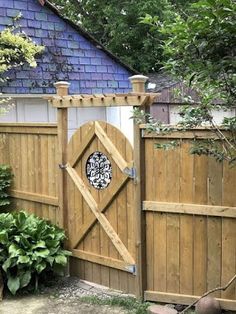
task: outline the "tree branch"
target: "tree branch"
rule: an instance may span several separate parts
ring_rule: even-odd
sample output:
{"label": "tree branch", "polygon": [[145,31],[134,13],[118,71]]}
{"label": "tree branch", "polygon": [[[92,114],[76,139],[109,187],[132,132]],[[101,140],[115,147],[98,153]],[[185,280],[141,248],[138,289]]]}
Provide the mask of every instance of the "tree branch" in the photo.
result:
{"label": "tree branch", "polygon": [[179,312],[179,314],[183,314],[184,313],[188,310],[203,298],[214,292],[219,291],[224,291],[234,282],[236,278],[236,273],[229,281],[225,286],[217,287],[208,291],[202,295],[199,299],[195,300],[193,303],[186,307],[183,311]]}

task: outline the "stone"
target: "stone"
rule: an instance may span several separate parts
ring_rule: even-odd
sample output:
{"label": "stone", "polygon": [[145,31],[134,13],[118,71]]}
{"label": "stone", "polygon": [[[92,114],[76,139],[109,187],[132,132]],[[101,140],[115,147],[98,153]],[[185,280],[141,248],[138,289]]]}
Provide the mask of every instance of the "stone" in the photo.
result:
{"label": "stone", "polygon": [[187,306],[186,305],[178,304],[174,306],[176,307],[174,308],[178,311],[176,312],[180,312],[184,310]]}
{"label": "stone", "polygon": [[199,314],[218,314],[222,313],[219,301],[214,298],[210,296],[206,296],[198,301],[195,307],[196,313]]}
{"label": "stone", "polygon": [[178,312],[174,309],[166,306],[156,305],[152,305],[148,307],[148,309],[147,313],[150,314],[177,314]]}

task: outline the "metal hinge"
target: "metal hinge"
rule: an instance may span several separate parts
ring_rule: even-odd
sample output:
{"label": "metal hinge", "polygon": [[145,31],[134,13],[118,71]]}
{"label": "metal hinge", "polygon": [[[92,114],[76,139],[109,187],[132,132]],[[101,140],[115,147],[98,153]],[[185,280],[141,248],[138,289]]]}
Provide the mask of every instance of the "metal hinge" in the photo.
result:
{"label": "metal hinge", "polygon": [[67,168],[67,164],[63,165],[64,164],[59,164],[59,168],[63,170]]}
{"label": "metal hinge", "polygon": [[136,265],[130,265],[124,268],[127,270],[129,270],[127,271],[133,274],[136,275]]}
{"label": "metal hinge", "polygon": [[134,179],[136,178],[136,173],[137,175],[136,169],[134,167],[130,168],[126,167],[128,168],[125,168],[123,172],[131,178]]}

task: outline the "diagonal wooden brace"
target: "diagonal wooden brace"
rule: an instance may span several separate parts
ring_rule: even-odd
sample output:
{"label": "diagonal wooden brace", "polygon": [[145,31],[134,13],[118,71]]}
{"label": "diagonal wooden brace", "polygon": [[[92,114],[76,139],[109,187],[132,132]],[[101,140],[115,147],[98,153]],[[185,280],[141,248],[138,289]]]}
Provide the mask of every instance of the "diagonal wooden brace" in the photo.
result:
{"label": "diagonal wooden brace", "polygon": [[74,183],[77,187],[96,218],[110,239],[125,262],[132,265],[136,263],[135,262],[133,258],[121,240],[118,235],[109,222],[104,214],[100,212],[97,204],[93,197],[87,188],[84,184],[82,180],[75,170],[75,169],[72,168],[70,164],[67,164],[66,170]]}

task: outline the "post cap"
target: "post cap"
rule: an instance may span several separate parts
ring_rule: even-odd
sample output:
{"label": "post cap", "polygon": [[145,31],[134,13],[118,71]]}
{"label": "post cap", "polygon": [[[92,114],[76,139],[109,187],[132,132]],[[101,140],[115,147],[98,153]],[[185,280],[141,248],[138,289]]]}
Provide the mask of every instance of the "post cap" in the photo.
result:
{"label": "post cap", "polygon": [[57,88],[62,87],[69,87],[70,85],[70,83],[65,81],[59,81],[55,83],[54,82],[54,86]]}
{"label": "post cap", "polygon": [[131,83],[136,83],[141,82],[139,83],[143,82],[141,83],[146,83],[146,82],[148,79],[148,77],[143,75],[135,75],[130,77],[129,76],[129,81],[130,79]]}
{"label": "post cap", "polygon": [[69,83],[65,81],[61,81],[54,83],[55,88],[56,86],[57,95],[63,97],[63,96],[67,96],[68,95],[68,91],[69,89],[70,83]]}

